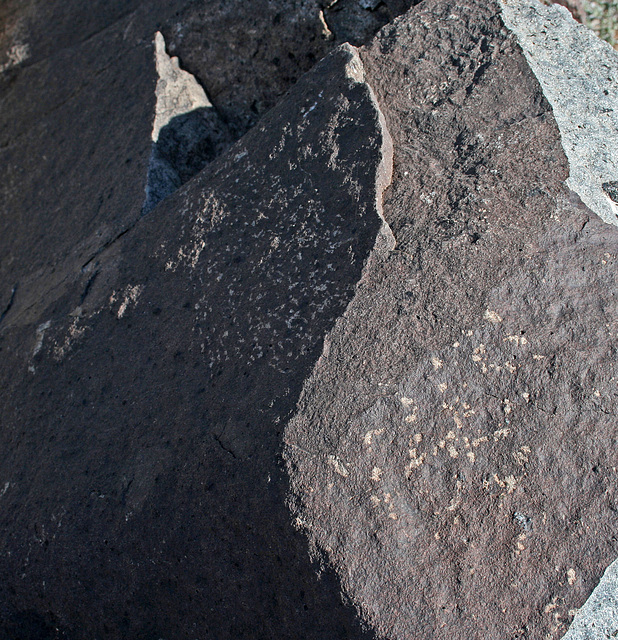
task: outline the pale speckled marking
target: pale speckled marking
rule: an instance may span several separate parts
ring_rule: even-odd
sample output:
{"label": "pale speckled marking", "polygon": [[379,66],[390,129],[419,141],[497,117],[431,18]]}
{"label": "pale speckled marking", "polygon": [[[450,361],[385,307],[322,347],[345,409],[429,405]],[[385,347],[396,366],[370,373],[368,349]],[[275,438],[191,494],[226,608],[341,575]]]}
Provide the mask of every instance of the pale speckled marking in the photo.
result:
{"label": "pale speckled marking", "polygon": [[128,285],[125,289],[123,295],[123,299],[117,311],[117,318],[121,319],[131,304],[135,305],[144,288],[144,285]]}
{"label": "pale speckled marking", "polygon": [[328,464],[334,468],[335,472],[345,478],[349,476],[349,472],[344,464],[338,457],[333,455],[328,455],[327,460]]}
{"label": "pale speckled marking", "polygon": [[[35,357],[41,350],[43,344],[45,332],[50,328],[51,324],[51,319],[39,325],[36,330],[35,344],[32,352],[31,359]],[[27,369],[31,373],[35,373],[35,368],[31,362]]]}
{"label": "pale speckled marking", "polygon": [[368,431],[365,435],[363,439],[363,444],[366,446],[370,446],[372,442],[372,440],[374,436],[383,434],[385,430],[384,428],[380,428],[382,429],[372,430]]}
{"label": "pale speckled marking", "polygon": [[484,319],[489,322],[495,324],[501,323],[503,321],[502,317],[496,312],[488,309],[484,311]]}
{"label": "pale speckled marking", "polygon": [[82,337],[87,328],[85,325],[79,326],[81,316],[77,315],[71,323],[68,330],[63,343],[60,345],[56,343],[53,348],[52,353],[55,360],[60,361],[71,349],[75,341]]}

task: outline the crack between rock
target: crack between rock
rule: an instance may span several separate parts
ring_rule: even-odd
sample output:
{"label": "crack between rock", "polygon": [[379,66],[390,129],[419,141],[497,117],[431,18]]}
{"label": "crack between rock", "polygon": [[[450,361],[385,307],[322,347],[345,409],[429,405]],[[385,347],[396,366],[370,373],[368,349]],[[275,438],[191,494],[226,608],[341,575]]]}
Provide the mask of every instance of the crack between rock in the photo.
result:
{"label": "crack between rock", "polygon": [[[81,267],[81,272],[85,271],[92,262],[122,237],[131,231],[142,220],[144,216],[140,216],[130,225],[100,247],[95,252]],[[94,275],[89,282],[90,283],[94,279]]]}
{"label": "crack between rock", "polygon": [[220,438],[220,437],[213,433],[213,437],[223,451],[224,451],[230,455],[235,459],[238,459],[234,452],[223,444]]}
{"label": "crack between rock", "polygon": [[9,313],[10,309],[12,308],[18,286],[18,283],[13,285],[10,296],[9,301],[0,315],[0,324],[4,320],[5,316]]}

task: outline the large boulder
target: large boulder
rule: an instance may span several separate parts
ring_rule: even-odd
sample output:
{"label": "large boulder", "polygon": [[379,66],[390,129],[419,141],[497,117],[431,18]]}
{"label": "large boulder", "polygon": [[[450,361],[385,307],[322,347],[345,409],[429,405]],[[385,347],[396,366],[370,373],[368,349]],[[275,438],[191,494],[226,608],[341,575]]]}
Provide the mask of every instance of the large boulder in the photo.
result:
{"label": "large boulder", "polygon": [[189,184],[100,251],[91,267],[89,286],[72,289],[46,307],[33,325],[12,321],[12,311],[5,315],[2,337],[2,516],[0,600],[7,638],[35,614],[44,628],[61,629],[67,638],[257,638],[311,638],[364,636],[352,608],[342,605],[333,575],[319,580],[302,535],[294,530],[286,505],[287,480],[279,457],[282,430],[295,408],[300,390],[321,352],[323,338],[348,305],[373,246],[392,247],[394,238],[380,216],[382,191],[390,179],[392,153],[385,126],[355,50],[346,45],[318,65],[262,123]]}
{"label": "large boulder", "polygon": [[[401,639],[559,638],[617,553],[616,416],[616,263],[618,232],[581,201],[591,202],[587,190],[572,191],[584,182],[576,160],[571,173],[563,145],[571,152],[570,139],[562,135],[543,89],[495,4],[446,1],[426,2],[382,31],[361,54],[393,139],[396,172],[384,204],[384,215],[396,238],[396,250],[373,255],[351,304],[325,341],[323,354],[303,389],[298,412],[285,429],[286,458],[293,486],[294,512],[313,545],[336,568],[344,588],[380,636]],[[605,45],[598,47],[614,65],[583,83],[572,77],[574,87],[562,100],[574,112],[599,99],[617,68],[616,55]],[[591,157],[601,156],[598,132],[577,136]],[[606,220],[610,202],[598,179],[589,187],[604,207],[596,207]],[[518,12],[542,11],[523,2],[508,6],[508,25]],[[598,118],[599,109],[577,114],[582,119]],[[615,133],[602,139],[605,150],[615,144]],[[571,18],[563,29],[578,32]]]}
{"label": "large boulder", "polygon": [[[0,8],[0,158],[4,178],[0,190],[0,639],[17,640],[255,638],[558,639],[581,640],[615,633],[616,483],[616,262],[618,182],[613,152],[618,146],[612,103],[618,71],[617,55],[560,8],[544,7],[534,0],[427,0],[393,21],[413,3],[407,0],[258,0],[254,2],[55,3],[32,0]],[[568,56],[587,54],[586,68]]]}

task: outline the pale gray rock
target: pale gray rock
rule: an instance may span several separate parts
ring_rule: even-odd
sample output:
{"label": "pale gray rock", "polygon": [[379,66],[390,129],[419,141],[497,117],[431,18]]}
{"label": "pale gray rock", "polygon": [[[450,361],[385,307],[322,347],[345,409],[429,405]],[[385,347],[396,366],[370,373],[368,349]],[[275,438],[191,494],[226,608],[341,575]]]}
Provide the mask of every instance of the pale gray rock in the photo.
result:
{"label": "pale gray rock", "polygon": [[148,212],[197,173],[231,144],[232,136],[200,84],[193,75],[181,68],[178,57],[168,55],[164,36],[158,31],[154,38],[155,52],[155,64],[158,77],[156,88],[156,104],[152,135],[153,145],[149,163],[145,202],[143,212]]}
{"label": "pale gray rock", "polygon": [[162,128],[168,124],[173,118],[195,110],[202,107],[213,107],[204,90],[196,80],[194,76],[180,68],[178,58],[169,56],[166,51],[164,36],[158,31],[155,36],[155,59],[158,78],[156,90],[157,101],[152,136],[153,141],[157,142]]}
{"label": "pale gray rock", "polygon": [[529,64],[542,86],[545,96],[551,105],[562,137],[562,143],[570,164],[570,175],[566,184],[578,193],[584,203],[608,223],[618,224],[618,197],[612,193],[612,183],[618,181],[618,53],[607,43],[599,39],[591,30],[575,21],[567,9],[559,5],[546,6],[535,0],[501,0],[502,16],[506,25],[516,36]]}
{"label": "pale gray rock", "polygon": [[575,616],[567,634],[563,638],[563,640],[589,640],[606,639],[618,637],[618,561],[611,564],[606,571],[597,587],[583,606]]}

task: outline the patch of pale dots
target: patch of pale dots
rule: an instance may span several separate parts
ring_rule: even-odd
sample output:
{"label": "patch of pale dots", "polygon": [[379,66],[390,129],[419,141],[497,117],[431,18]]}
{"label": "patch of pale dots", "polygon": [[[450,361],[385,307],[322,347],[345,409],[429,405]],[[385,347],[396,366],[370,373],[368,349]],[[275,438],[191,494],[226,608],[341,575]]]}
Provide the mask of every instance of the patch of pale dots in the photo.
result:
{"label": "patch of pale dots", "polygon": [[[433,458],[441,456],[464,461],[471,466],[475,464],[478,452],[491,444],[506,441],[514,435],[510,426],[513,412],[518,403],[529,404],[531,399],[528,391],[519,392],[519,397],[505,397],[500,402],[504,421],[496,423],[496,428],[473,435],[465,432],[471,430],[470,422],[477,414],[477,409],[459,395],[449,399],[449,386],[438,379],[433,381],[442,398],[441,411],[449,415],[453,426],[440,436],[428,436],[420,426],[419,403],[413,398],[403,394],[398,398],[403,411],[405,428],[416,427],[408,437],[408,461],[403,471],[406,481],[413,481],[415,474]],[[486,492],[497,493],[502,497],[512,494],[525,475],[524,469],[533,453],[531,446],[524,444],[513,448],[511,452],[512,464],[522,472],[500,473],[499,469],[481,481]],[[375,465],[370,465],[371,470],[369,480],[373,490],[368,492],[370,503],[374,509],[383,508],[386,516],[393,521],[400,519],[396,505],[403,498],[399,493],[383,485],[384,470]],[[487,347],[483,342],[476,345],[470,344],[469,357],[482,375],[514,376],[518,368],[511,361],[491,362]],[[540,364],[547,356],[536,351],[525,336],[505,332],[501,340],[519,350],[518,354]],[[362,443],[367,455],[372,456],[375,445],[380,446],[380,441],[394,432],[392,428],[382,427],[365,432]],[[337,475],[347,478],[351,473],[351,466],[335,455],[330,455],[326,461]],[[463,482],[457,478],[455,485],[455,493],[444,511],[451,513],[457,518],[456,512],[462,501]],[[524,530],[515,539],[515,555],[520,555],[526,548],[526,515],[516,514],[521,520],[520,524]],[[429,369],[437,373],[444,368],[444,361],[449,357],[443,353],[429,356]],[[488,309],[483,314],[483,320],[498,329],[504,319],[495,311]],[[475,332],[471,330],[462,330],[462,341],[453,342],[450,349],[461,350],[463,342],[469,342],[474,338]],[[575,570],[570,568],[567,573],[568,585],[573,585],[576,579]],[[592,389],[592,394],[596,399],[601,396],[599,389]],[[606,253],[602,261],[605,265],[612,258]],[[468,382],[462,382],[462,391],[468,388]],[[439,532],[434,534],[439,540]]]}
{"label": "patch of pale dots", "polygon": [[[49,351],[54,359],[58,362],[65,358],[77,343],[91,327],[85,323],[100,314],[101,308],[87,315],[81,306],[77,306],[69,315],[72,319],[63,337],[58,341],[52,340],[49,347]],[[114,311],[118,320],[122,319],[128,309],[135,306],[144,288],[144,285],[127,285],[122,292],[113,291],[108,301],[110,310]],[[35,337],[35,342],[28,367],[28,371],[34,375],[36,371],[33,359],[42,350],[46,334],[52,326],[51,319],[39,325],[36,330]]]}

